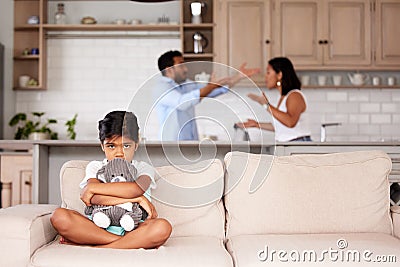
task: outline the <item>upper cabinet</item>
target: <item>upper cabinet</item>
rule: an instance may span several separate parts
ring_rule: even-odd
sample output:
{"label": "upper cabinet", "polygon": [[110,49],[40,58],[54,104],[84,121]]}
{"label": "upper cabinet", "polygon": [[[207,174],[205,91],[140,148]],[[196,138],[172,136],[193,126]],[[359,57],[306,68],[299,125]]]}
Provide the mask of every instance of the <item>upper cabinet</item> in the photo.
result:
{"label": "upper cabinet", "polygon": [[273,17],[273,54],[277,56],[284,56],[289,57],[298,68],[314,69],[314,67],[320,69],[322,65],[330,69],[338,67],[353,67],[367,66],[371,64],[371,21],[370,0],[355,0],[349,1],[327,0],[323,1],[317,0],[278,0],[274,2]]}
{"label": "upper cabinet", "polygon": [[41,0],[14,0],[14,39],[13,58],[14,62],[13,67],[13,88],[22,90],[43,89],[46,87],[46,45],[44,41],[44,33],[42,25],[42,21],[45,17],[45,10],[47,1]]}
{"label": "upper cabinet", "polygon": [[270,56],[270,0],[220,0],[216,7],[216,18],[215,39],[216,61],[238,69],[242,63],[247,62],[247,66],[253,68],[260,68],[262,73],[251,79],[258,84],[264,83],[264,77],[267,61]]}
{"label": "upper cabinet", "polygon": [[[215,60],[233,67],[237,67],[243,62],[247,62],[250,67],[260,67],[264,72],[268,59],[279,56],[285,56],[291,59],[298,70],[397,70],[400,66],[400,28],[396,26],[400,24],[400,0],[265,0],[218,0],[215,5],[215,17],[214,44]],[[263,84],[263,73],[254,79],[257,84]]]}
{"label": "upper cabinet", "polygon": [[376,43],[375,58],[376,65],[381,66],[400,66],[400,26],[400,0],[377,0],[374,6],[375,12],[375,39]]}

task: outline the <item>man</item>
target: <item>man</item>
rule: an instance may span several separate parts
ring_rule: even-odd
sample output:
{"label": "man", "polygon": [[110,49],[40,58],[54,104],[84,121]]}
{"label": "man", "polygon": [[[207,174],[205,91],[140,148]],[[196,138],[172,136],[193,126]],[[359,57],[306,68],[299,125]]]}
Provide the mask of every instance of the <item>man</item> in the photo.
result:
{"label": "man", "polygon": [[166,141],[189,140],[198,140],[198,133],[195,118],[195,111],[194,107],[205,97],[215,97],[221,94],[228,92],[227,86],[232,86],[247,76],[250,76],[259,72],[259,69],[246,69],[244,63],[240,68],[241,73],[235,76],[223,78],[217,81],[212,77],[211,82],[205,84],[192,81],[186,78],[188,70],[186,66],[181,52],[177,51],[168,51],[159,57],[158,62],[158,67],[162,74],[154,91],[156,109],[160,124],[161,129],[160,134],[161,140]]}

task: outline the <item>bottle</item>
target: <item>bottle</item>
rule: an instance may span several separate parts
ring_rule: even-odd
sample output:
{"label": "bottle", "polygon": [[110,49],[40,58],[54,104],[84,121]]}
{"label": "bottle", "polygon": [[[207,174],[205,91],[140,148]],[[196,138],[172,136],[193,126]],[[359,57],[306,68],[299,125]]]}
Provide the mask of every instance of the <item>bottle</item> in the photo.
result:
{"label": "bottle", "polygon": [[64,4],[62,3],[58,3],[57,8],[57,12],[55,14],[55,24],[66,24],[66,15],[64,11]]}

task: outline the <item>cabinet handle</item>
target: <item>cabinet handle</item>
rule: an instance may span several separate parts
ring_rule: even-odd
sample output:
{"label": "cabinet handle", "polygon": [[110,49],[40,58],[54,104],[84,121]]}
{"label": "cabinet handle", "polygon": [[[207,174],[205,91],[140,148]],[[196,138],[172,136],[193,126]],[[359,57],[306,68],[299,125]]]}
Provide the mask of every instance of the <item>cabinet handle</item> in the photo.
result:
{"label": "cabinet handle", "polygon": [[265,44],[270,44],[270,40],[266,39],[268,40],[265,40]]}
{"label": "cabinet handle", "polygon": [[324,44],[324,41],[323,40],[319,40],[318,43],[319,44]]}
{"label": "cabinet handle", "polygon": [[24,183],[25,185],[29,185],[29,186],[33,184],[29,181],[25,181]]}
{"label": "cabinet handle", "polygon": [[330,42],[328,40],[324,40],[324,44],[328,44]]}

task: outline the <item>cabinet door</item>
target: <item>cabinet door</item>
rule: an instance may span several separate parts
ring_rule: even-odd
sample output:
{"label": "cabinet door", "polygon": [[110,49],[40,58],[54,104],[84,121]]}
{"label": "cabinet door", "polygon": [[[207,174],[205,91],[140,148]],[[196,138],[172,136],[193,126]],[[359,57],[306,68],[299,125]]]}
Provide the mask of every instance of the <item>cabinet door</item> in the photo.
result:
{"label": "cabinet door", "polygon": [[338,65],[342,66],[347,65],[353,65],[357,66],[364,65],[370,65],[371,61],[371,13],[369,0],[355,0],[349,1],[327,0],[325,7],[325,12],[327,21],[325,31],[328,35],[323,39],[327,39],[327,43],[324,47],[324,65]]}
{"label": "cabinet door", "polygon": [[1,155],[1,163],[0,180],[3,185],[2,196],[2,206],[4,207],[11,206],[24,203],[31,203],[32,179],[32,156],[16,155]]}
{"label": "cabinet door", "polygon": [[257,76],[253,76],[252,79],[255,83],[260,85],[264,84],[264,75],[267,62],[270,56],[270,2],[263,0],[254,0],[250,1],[242,0],[223,0],[218,3],[216,18],[216,61],[226,64],[231,67],[238,68],[242,63],[247,62],[248,67],[261,69],[261,73]]}
{"label": "cabinet door", "polygon": [[297,68],[300,65],[312,66],[321,65],[322,61],[323,44],[321,43],[323,24],[321,14],[323,2],[319,0],[276,0],[274,7],[273,40],[273,56],[284,56],[289,58]]}
{"label": "cabinet door", "polygon": [[400,66],[400,20],[400,0],[376,0],[376,14],[375,18],[376,34],[376,65]]}

